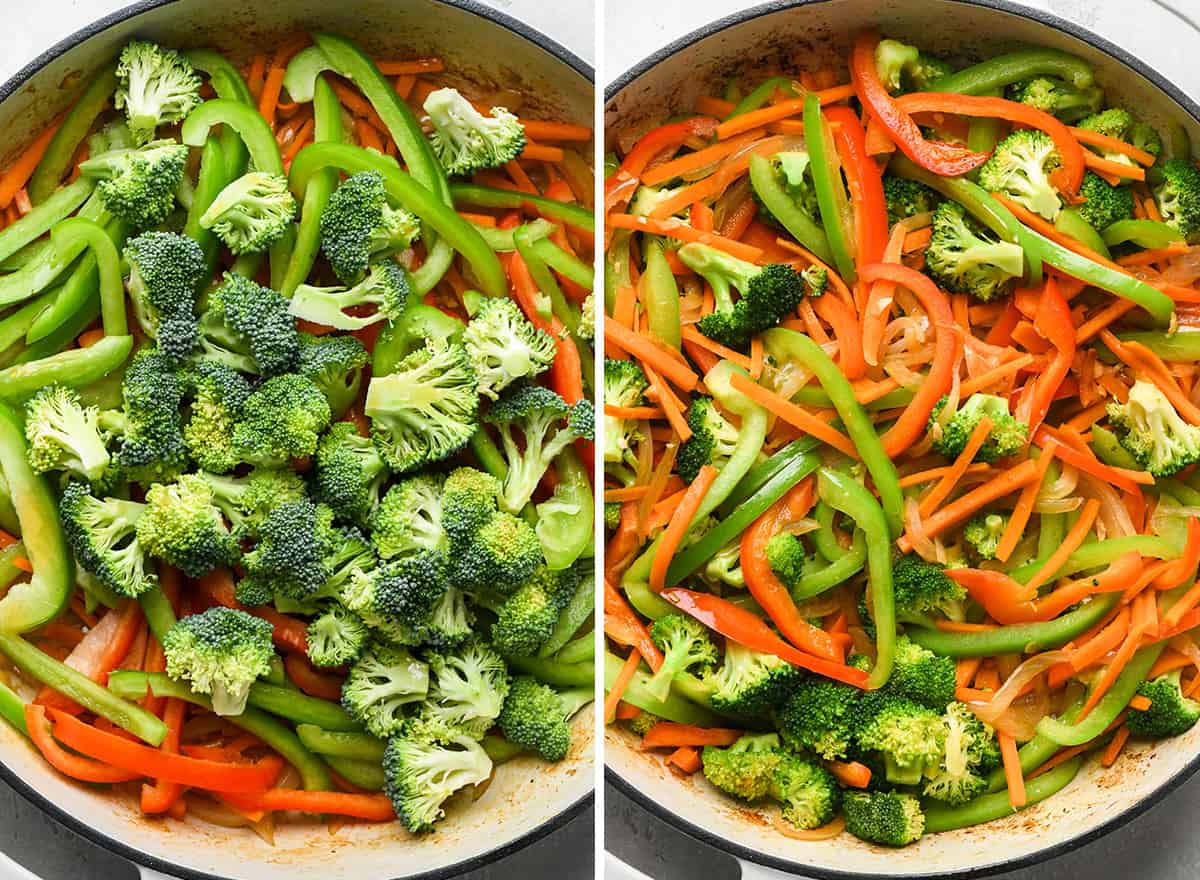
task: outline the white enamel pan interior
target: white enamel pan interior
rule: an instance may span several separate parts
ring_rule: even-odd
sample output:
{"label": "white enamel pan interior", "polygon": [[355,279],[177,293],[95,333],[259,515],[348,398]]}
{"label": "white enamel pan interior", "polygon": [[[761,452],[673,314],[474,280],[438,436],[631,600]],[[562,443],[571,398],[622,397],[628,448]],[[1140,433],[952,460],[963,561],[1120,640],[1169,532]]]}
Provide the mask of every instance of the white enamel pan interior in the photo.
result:
{"label": "white enamel pan interior", "polygon": [[[841,64],[857,32],[868,27],[963,63],[1027,45],[1053,47],[1075,53],[1094,65],[1098,79],[1112,99],[1158,125],[1171,118],[1185,124],[1194,145],[1200,144],[1199,107],[1148,65],[1084,29],[1050,15],[1005,3],[962,0],[820,0],[809,3],[768,5],[734,15],[682,39],[637,66],[607,88],[605,126],[609,142],[624,130],[639,133],[704,94],[719,94],[725,78],[774,68],[815,69],[828,63]],[[1054,797],[1006,819],[962,831],[928,836],[913,846],[896,851],[865,844],[845,834],[828,841],[808,842],[789,839],[773,830],[763,812],[742,807],[707,784],[700,773],[684,781],[664,768],[661,758],[640,752],[633,737],[612,727],[606,735],[605,756],[609,781],[650,811],[684,831],[743,860],[745,874],[759,876],[765,867],[813,878],[890,877],[974,877],[1022,867],[1070,851],[1134,818],[1183,782],[1200,765],[1200,725],[1183,737],[1129,749],[1110,770],[1088,764],[1073,783]]]}
{"label": "white enamel pan interior", "polygon": [[[144,820],[134,800],[70,782],[50,768],[21,736],[0,723],[0,775],[36,806],[90,840],[138,864],[149,876],[154,870],[188,880],[235,878],[242,880],[375,880],[456,875],[527,845],[570,819],[589,803],[593,787],[593,714],[588,708],[575,719],[575,744],[569,757],[558,765],[521,757],[498,768],[493,783],[473,805],[467,793],[456,794],[437,833],[414,837],[397,824],[348,824],[332,835],[322,822],[280,824],[273,848],[245,829],[224,829],[198,821]],[[347,34],[380,59],[442,55],[454,81],[480,92],[512,87],[530,96],[521,113],[590,125],[593,117],[592,69],[566,50],[508,17],[472,2],[429,0],[291,0],[271,4],[232,0],[159,0],[134,6],[98,22],[49,50],[0,89],[0,166],[68,104],[80,81],[117,53],[135,34],[180,48],[212,46],[241,58],[276,45],[281,38],[298,30],[325,29]]]}

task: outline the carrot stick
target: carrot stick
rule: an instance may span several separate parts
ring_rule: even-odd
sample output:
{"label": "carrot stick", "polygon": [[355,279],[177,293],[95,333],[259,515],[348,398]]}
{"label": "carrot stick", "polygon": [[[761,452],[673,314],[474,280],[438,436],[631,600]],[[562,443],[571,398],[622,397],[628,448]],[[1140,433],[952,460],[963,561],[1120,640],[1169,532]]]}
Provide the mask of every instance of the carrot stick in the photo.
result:
{"label": "carrot stick", "polygon": [[631,651],[607,696],[604,705],[604,719],[606,724],[612,724],[615,720],[617,707],[625,690],[636,672],[642,658],[636,649]]}
{"label": "carrot stick", "polygon": [[1089,499],[1084,506],[1078,519],[1047,561],[1032,577],[1026,584],[1026,588],[1032,592],[1050,580],[1065,563],[1072,553],[1080,547],[1089,533],[1097,517],[1101,504],[1098,499]]}
{"label": "carrot stick", "polygon": [[525,145],[520,155],[521,159],[551,162],[562,162],[565,154],[561,148],[536,143],[527,140]]}
{"label": "carrot stick", "polygon": [[8,208],[13,201],[18,191],[25,187],[45,152],[51,140],[58,129],[60,121],[56,121],[45,129],[9,166],[0,178],[0,208]]}
{"label": "carrot stick", "polygon": [[1086,752],[1092,747],[1092,743],[1086,743],[1081,745],[1063,749],[1041,765],[1028,775],[1027,779],[1031,780],[1066,762],[1077,756]]}
{"label": "carrot stick", "polygon": [[[909,488],[941,479],[953,470],[953,466],[944,466],[916,472],[901,477],[899,482],[900,488]],[[985,463],[973,463],[966,469],[966,474],[977,473],[989,470],[990,466]]]}
{"label": "carrot stick", "polygon": [[1140,167],[1119,162],[1102,157],[1090,151],[1084,150],[1084,156],[1085,166],[1098,174],[1107,175],[1113,178],[1122,178],[1145,181],[1145,171]]}
{"label": "carrot stick", "polygon": [[748,378],[734,372],[730,377],[733,387],[789,424],[810,435],[816,437],[828,445],[855,459],[859,458],[858,452],[852,441],[846,436],[811,414],[775,393],[759,385]]}
{"label": "carrot stick", "polygon": [[678,219],[659,220],[626,214],[609,214],[605,220],[610,228],[637,231],[660,235],[687,242],[697,242],[714,247],[742,260],[753,262],[759,259],[762,255],[761,249],[728,239],[711,232],[702,232]]}
{"label": "carrot stick", "polygon": [[700,751],[696,747],[684,746],[675,750],[667,759],[667,764],[685,774],[690,775],[699,771],[703,765]]}
{"label": "carrot stick", "polygon": [[718,471],[710,465],[704,465],[689,487],[680,505],[676,508],[655,552],[649,576],[649,586],[655,592],[661,592],[666,586],[665,579],[670,563],[688,531],[695,515],[717,475]]}
{"label": "carrot stick", "polygon": [[684,392],[693,390],[699,382],[699,377],[673,357],[662,350],[653,339],[634,332],[615,321],[611,317],[605,316],[604,325],[605,341],[615,343],[644,363],[651,366]]}
{"label": "carrot stick", "polygon": [[377,63],[380,72],[387,76],[414,75],[425,73],[437,73],[445,70],[445,65],[443,59],[436,57],[430,57],[399,61],[382,61]]}
{"label": "carrot stick", "polygon": [[[1140,711],[1145,711],[1151,707],[1152,701],[1148,698],[1140,694],[1136,694],[1128,703],[1129,708]],[[1182,660],[1181,666],[1190,665],[1190,661],[1182,655],[1178,655]],[[1147,675],[1148,680],[1163,674],[1161,670],[1153,675]],[[1171,658],[1178,662],[1178,658]]]}
{"label": "carrot stick", "polygon": [[[718,140],[725,140],[748,130],[797,115],[803,111],[805,98],[797,98],[775,104],[759,110],[742,114],[718,126],[716,132]],[[822,106],[854,97],[855,91],[852,85],[847,84],[817,91]]]}
{"label": "carrot stick", "polygon": [[1153,165],[1155,161],[1155,156],[1119,139],[1093,131],[1070,126],[1069,130],[1076,140],[1083,144],[1100,148],[1108,152],[1115,152],[1129,157],[1141,164],[1147,166]]}
{"label": "carrot stick", "polygon": [[648,395],[658,401],[665,417],[681,443],[686,441],[692,437],[692,431],[683,414],[683,405],[659,376],[649,365],[642,365],[649,383]]}
{"label": "carrot stick", "polygon": [[641,742],[641,748],[645,750],[656,748],[675,748],[687,746],[697,747],[708,746],[730,746],[743,736],[744,731],[735,729],[721,728],[704,728],[698,726],[667,721],[659,721],[648,730]]}
{"label": "carrot stick", "polygon": [[751,365],[749,358],[742,354],[726,347],[705,336],[696,329],[694,325],[686,325],[681,330],[682,337],[714,353],[722,359],[727,360],[748,371]]}
{"label": "carrot stick", "polygon": [[1033,363],[1035,359],[1033,355],[1025,353],[960,384],[960,397],[964,398],[993,385],[1005,379]]}
{"label": "carrot stick", "polygon": [[994,423],[985,414],[977,423],[962,451],[948,471],[919,504],[918,511],[922,517],[928,517],[950,494],[966,472],[979,450],[986,441]]}
{"label": "carrot stick", "polygon": [[639,537],[644,539],[649,530],[647,519],[650,512],[654,506],[662,497],[670,480],[679,446],[679,443],[668,443],[665,448],[654,470],[650,480],[647,493],[638,504]]}
{"label": "carrot stick", "polygon": [[825,766],[835,778],[844,786],[856,788],[865,788],[870,784],[871,776],[871,770],[864,764],[854,761],[845,762],[841,761],[828,761]]}
{"label": "carrot stick", "polygon": [[1011,735],[999,731],[998,737],[1004,768],[1010,803],[1014,809],[1019,809],[1025,805],[1027,800],[1024,780],[1021,769],[1015,741]]}
{"label": "carrot stick", "polygon": [[586,143],[592,139],[593,133],[591,128],[585,126],[555,121],[531,120],[522,118],[520,121],[525,130],[526,136],[540,142],[549,141]]}
{"label": "carrot stick", "polygon": [[606,403],[604,407],[604,414],[615,418],[647,420],[661,419],[666,418],[662,408],[646,406],[624,407]]}
{"label": "carrot stick", "polygon": [[1130,735],[1130,731],[1127,725],[1122,724],[1117,730],[1102,754],[1101,763],[1103,767],[1111,767],[1116,761],[1124,747]]}

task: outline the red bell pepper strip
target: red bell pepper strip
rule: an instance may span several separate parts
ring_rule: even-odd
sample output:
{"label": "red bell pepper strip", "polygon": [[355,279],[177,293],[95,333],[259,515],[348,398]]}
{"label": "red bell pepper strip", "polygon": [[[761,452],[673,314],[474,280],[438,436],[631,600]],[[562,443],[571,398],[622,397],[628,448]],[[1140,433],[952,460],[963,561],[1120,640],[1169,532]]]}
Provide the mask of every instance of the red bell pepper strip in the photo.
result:
{"label": "red bell pepper strip", "polygon": [[77,755],[62,748],[50,733],[44,707],[30,702],[24,708],[26,724],[32,741],[49,764],[63,774],[79,781],[95,783],[113,783],[124,782],[139,778],[143,774]]}
{"label": "red bell pepper strip", "polygon": [[[612,213],[616,204],[628,201],[637,181],[653,159],[666,150],[680,145],[692,136],[711,137],[716,131],[718,121],[711,117],[701,116],[664,125],[651,130],[641,137],[625,157],[616,172],[609,176],[605,182],[605,214]],[[614,202],[613,206],[609,204],[611,198]]]}
{"label": "red bell pepper strip", "polygon": [[253,792],[266,790],[275,782],[283,768],[283,759],[273,754],[254,764],[231,764],[192,758],[176,754],[169,754],[118,735],[102,731],[60,710],[50,709],[54,724],[53,735],[71,749],[114,766],[146,776],[212,791]]}
{"label": "red bell pepper strip", "polygon": [[888,238],[888,225],[886,205],[879,166],[867,152],[865,131],[856,114],[847,106],[833,106],[822,109],[827,120],[838,123],[833,134],[853,203],[857,244],[857,258],[860,263],[869,263],[882,261]]}
{"label": "red bell pepper strip", "polygon": [[322,674],[312,667],[306,657],[298,654],[288,654],[283,661],[289,678],[305,693],[311,696],[333,701],[340,701],[343,677],[330,674]]}
{"label": "red bell pepper strip", "polygon": [[956,177],[967,173],[987,160],[988,154],[974,152],[966,148],[940,142],[926,140],[919,127],[888,93],[879,78],[875,63],[875,50],[879,40],[878,33],[864,32],[856,41],[851,55],[850,74],[859,100],[875,121],[881,125],[903,153],[916,164],[940,176]]}
{"label": "red bell pepper strip", "polygon": [[[137,601],[129,600],[119,608],[108,611],[71,651],[64,663],[99,684],[106,684],[108,675],[121,662],[128,652],[142,623],[142,613]],[[39,692],[36,703],[78,713],[81,709],[75,702],[46,686]]]}
{"label": "red bell pepper strip", "polygon": [[1034,325],[1038,332],[1054,346],[1055,354],[1049,366],[1037,377],[1033,393],[1021,399],[1017,407],[1016,417],[1029,424],[1031,432],[1035,432],[1044,420],[1061,384],[1068,376],[1076,352],[1075,331],[1069,306],[1054,277],[1047,277],[1037,308]]}
{"label": "red bell pepper strip", "polygon": [[892,459],[912,444],[924,433],[930,414],[940,398],[949,391],[952,383],[959,342],[958,331],[948,297],[928,278],[917,271],[899,264],[877,263],[859,267],[859,277],[868,284],[882,279],[893,282],[908,289],[918,298],[936,332],[934,357],[930,370],[910,404],[882,438],[885,450]]}
{"label": "red bell pepper strip", "polygon": [[300,789],[269,789],[258,793],[248,794],[223,795],[222,799],[242,810],[249,811],[275,811],[280,810],[344,816],[373,821],[390,821],[396,817],[391,800],[385,794],[312,791]]}
{"label": "red bell pepper strip", "polygon": [[303,654],[307,654],[307,624],[303,621],[278,612],[269,607],[246,607],[237,601],[231,573],[226,569],[219,568],[196,580],[196,584],[212,601],[220,605],[245,611],[272,624],[273,628],[273,640],[276,645],[287,650]]}
{"label": "red bell pepper strip", "polygon": [[905,113],[936,112],[1001,119],[1041,130],[1051,137],[1059,153],[1061,164],[1052,177],[1057,186],[1064,191],[1073,194],[1077,192],[1086,169],[1084,150],[1066,125],[1051,115],[1029,105],[994,97],[932,92],[914,92],[895,99],[895,105]]}
{"label": "red bell pepper strip", "polygon": [[773,654],[799,667],[823,676],[860,688],[867,688],[868,676],[866,672],[844,664],[816,657],[796,649],[781,638],[757,615],[717,596],[673,587],[661,594],[663,599],[725,637],[756,651]]}
{"label": "red bell pepper strip", "polygon": [[553,316],[547,317],[540,312],[537,305],[538,289],[532,278],[524,261],[518,253],[512,253],[508,264],[510,284],[513,297],[531,323],[548,333],[555,340],[556,350],[554,361],[548,373],[551,387],[569,404],[574,404],[583,398],[582,368],[578,350],[560,320]]}
{"label": "red bell pepper strip", "polygon": [[813,479],[807,478],[795,486],[761,516],[743,533],[740,544],[740,562],[748,590],[785,637],[795,646],[813,655],[840,662],[844,657],[840,644],[826,632],[812,625],[801,616],[786,585],[781,582],[767,562],[766,547],[771,538],[790,523],[803,518],[812,506],[814,496]]}
{"label": "red bell pepper strip", "polygon": [[616,643],[634,648],[653,671],[657,672],[664,660],[662,653],[655,645],[646,626],[627,603],[625,599],[609,581],[605,578],[604,601],[604,627],[606,635]]}

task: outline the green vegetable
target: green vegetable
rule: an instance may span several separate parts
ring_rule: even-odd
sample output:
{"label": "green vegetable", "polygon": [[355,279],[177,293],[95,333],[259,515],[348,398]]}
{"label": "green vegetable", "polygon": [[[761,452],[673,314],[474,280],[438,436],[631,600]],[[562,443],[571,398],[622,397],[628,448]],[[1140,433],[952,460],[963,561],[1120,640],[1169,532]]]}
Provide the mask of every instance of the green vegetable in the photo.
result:
{"label": "green vegetable", "polygon": [[1047,220],[1055,220],[1061,208],[1058,194],[1048,177],[1060,161],[1054,141],[1045,132],[1035,129],[1020,129],[1010,134],[998,143],[989,159],[978,168],[978,181],[980,186],[989,192],[1001,192]]}
{"label": "green vegetable", "polygon": [[249,705],[290,721],[305,724],[313,724],[330,731],[353,732],[361,729],[355,721],[335,703],[300,693],[293,687],[270,684],[264,681],[257,681],[250,685],[248,696]]}
{"label": "green vegetable", "polygon": [[[583,578],[567,606],[561,613],[552,632],[543,644],[538,653],[540,659],[550,658],[566,645],[569,640],[576,635],[593,612],[595,592],[595,578],[590,574],[586,574]],[[591,638],[590,633],[580,638]]]}
{"label": "green vegetable", "polygon": [[241,176],[224,187],[211,202],[199,219],[201,227],[212,230],[234,255],[265,251],[283,240],[295,214],[296,202],[289,191],[286,176],[255,170]]}
{"label": "green vegetable", "polygon": [[406,649],[373,643],[352,666],[343,688],[343,706],[351,716],[379,738],[387,737],[399,732],[404,722],[404,707],[409,704],[424,701],[429,688],[429,670],[427,665],[417,660]]}
{"label": "green vegetable", "polygon": [[35,208],[0,232],[0,260],[7,260],[17,254],[24,253],[27,246],[77,210],[93,192],[96,183],[91,179],[81,176],[73,182],[49,193],[43,199],[35,200]]}
{"label": "green vegetable", "polygon": [[1109,420],[1123,448],[1136,459],[1140,468],[1148,471],[1157,477],[1170,477],[1200,459],[1200,428],[1189,424],[1180,417],[1167,397],[1153,383],[1138,379],[1130,391],[1127,402],[1123,404],[1110,404],[1108,411]]}
{"label": "green vegetable", "polygon": [[[317,287],[302,283],[294,291],[289,308],[290,315],[310,322],[342,330],[357,331],[383,321],[394,322],[405,309],[410,297],[410,288],[405,270],[394,261],[384,258],[370,265],[364,278],[352,287]],[[374,308],[373,314],[365,315],[360,313],[362,307]]]}
{"label": "green vegetable", "polygon": [[1102,237],[1106,245],[1113,246],[1129,242],[1143,248],[1153,249],[1160,248],[1183,241],[1183,237],[1172,227],[1164,223],[1146,219],[1123,219],[1115,222],[1103,229]]}
{"label": "green vegetable", "polygon": [[[1014,811],[1007,790],[995,793],[982,795],[960,806],[947,804],[929,803],[925,805],[925,829],[927,833],[945,832],[981,824],[1011,815]],[[1025,783],[1026,807],[1046,799],[1066,787],[1076,776],[1084,759],[1077,757],[1058,766],[1034,779]]]}
{"label": "green vegetable", "polygon": [[70,169],[72,160],[81,144],[86,138],[98,116],[106,109],[117,88],[117,63],[110,62],[92,74],[86,81],[85,87],[68,112],[52,138],[27,185],[27,193],[32,204],[38,207],[55,199],[57,188]]}
{"label": "green vegetable", "polygon": [[392,801],[399,821],[412,833],[430,831],[443,814],[442,803],[457,790],[468,785],[478,785],[490,776],[493,764],[478,742],[463,733],[448,731],[436,725],[417,723],[411,725],[400,735],[389,739],[384,758],[385,791]]}
{"label": "green vegetable", "polygon": [[1180,688],[1181,669],[1176,669],[1152,680],[1144,681],[1138,686],[1137,694],[1150,700],[1152,705],[1145,709],[1131,709],[1127,718],[1130,733],[1135,736],[1157,738],[1177,736],[1192,728],[1200,718],[1200,704],[1184,696]]}
{"label": "green vegetable", "polygon": [[584,706],[594,700],[593,687],[580,688],[560,693],[530,677],[518,676],[513,680],[497,722],[506,739],[529,750],[535,751],[547,761],[560,761],[566,757],[571,745],[570,718]]}
{"label": "green vegetable", "polygon": [[334,756],[359,761],[383,762],[385,742],[368,734],[342,731],[328,731],[314,724],[301,723],[296,726],[296,734],[305,747],[317,754]]}
{"label": "green vegetable", "polygon": [[167,634],[163,644],[167,673],[174,680],[187,679],[194,691],[211,695],[213,710],[221,716],[239,715],[245,708],[251,684],[268,671],[270,658],[274,655],[271,624],[242,611],[218,606],[180,620]]}
{"label": "green vegetable", "polygon": [[567,447],[553,460],[558,481],[550,498],[536,504],[535,508],[538,519],[535,532],[541,543],[548,567],[555,570],[566,569],[592,550],[594,537],[593,532],[594,503],[589,472],[573,448]]}
{"label": "green vegetable", "polygon": [[199,93],[201,82],[188,60],[178,52],[144,41],[131,41],[122,50],[116,72],[117,86],[113,104],[117,110],[124,109],[128,119],[130,133],[137,144],[151,141],[158,126],[181,121],[200,101]]}
{"label": "green vegetable", "polygon": [[136,148],[118,148],[90,157],[79,165],[82,175],[100,179],[96,191],[105,209],[139,230],[157,226],[165,221],[174,208],[177,192],[184,175],[188,152],[186,147],[171,140],[155,140]]}
{"label": "green vegetable", "polygon": [[998,56],[935,80],[927,88],[932,91],[979,95],[1037,76],[1051,76],[1064,81],[1077,88],[1087,88],[1093,84],[1094,78],[1091,66],[1078,57],[1055,49],[1036,48],[1019,50]]}
{"label": "green vegetable", "polygon": [[846,830],[862,840],[888,846],[905,846],[919,839],[925,827],[925,821],[920,804],[915,796],[891,791],[869,792],[850,791],[843,798],[843,810],[846,821]]}
{"label": "green vegetable", "polygon": [[792,98],[797,94],[794,82],[791,78],[783,76],[777,76],[766,79],[739,101],[735,102],[736,106],[724,119],[728,120],[760,108],[773,98],[777,91]]}
{"label": "green vegetable", "polygon": [[450,187],[454,202],[491,208],[518,208],[526,204],[533,206],[539,214],[590,234],[595,231],[595,220],[592,212],[572,203],[562,202],[535,195],[463,183],[453,183]]}
{"label": "green vegetable", "polygon": [[[689,698],[682,696],[681,690],[674,688],[665,700],[657,700],[646,689],[650,676],[648,672],[639,669],[630,681],[622,696],[624,701],[664,719],[681,723],[712,727],[722,723],[718,717]],[[606,651],[604,659],[605,688],[612,687],[624,663],[622,659]]]}
{"label": "green vegetable", "polygon": [[771,783],[784,756],[778,734],[746,734],[726,749],[706,745],[702,753],[704,777],[713,785],[727,794],[746,802],[758,801],[767,796],[771,789]]}
{"label": "green vegetable", "polygon": [[847,237],[852,224],[849,200],[842,181],[840,165],[827,125],[821,113],[819,96],[811,92],[806,96],[803,115],[806,147],[810,155],[814,187],[826,236],[836,269],[846,284],[854,284],[857,277],[854,262],[853,242]]}
{"label": "green vegetable", "polygon": [[[98,271],[104,330],[105,336],[125,336],[128,332],[125,311],[125,292],[120,263],[120,257],[112,237],[100,224],[82,217],[73,217],[59,223],[53,228],[51,239],[57,249],[72,250],[81,243],[90,250]],[[35,321],[27,338],[32,343],[42,336],[35,335],[39,322]]]}
{"label": "green vegetable", "polygon": [[1023,270],[1024,256],[1020,247],[1008,241],[994,241],[971,219],[966,217],[962,206],[952,200],[938,206],[933,215],[931,242],[925,253],[928,272],[948,290],[968,294],[985,303],[1007,294]]}
{"label": "green vegetable", "polygon": [[455,88],[441,88],[429,93],[422,105],[434,129],[429,138],[430,145],[448,175],[469,175],[478,170],[499,166],[517,158],[526,145],[524,130],[516,116],[502,107],[493,107],[488,115],[481,113]]}
{"label": "green vegetable", "polygon": [[749,177],[755,196],[765,208],[767,213],[794,238],[824,262],[833,263],[833,254],[825,231],[813,215],[793,199],[781,179],[782,172],[778,172],[774,163],[765,157],[752,155],[749,161]]}

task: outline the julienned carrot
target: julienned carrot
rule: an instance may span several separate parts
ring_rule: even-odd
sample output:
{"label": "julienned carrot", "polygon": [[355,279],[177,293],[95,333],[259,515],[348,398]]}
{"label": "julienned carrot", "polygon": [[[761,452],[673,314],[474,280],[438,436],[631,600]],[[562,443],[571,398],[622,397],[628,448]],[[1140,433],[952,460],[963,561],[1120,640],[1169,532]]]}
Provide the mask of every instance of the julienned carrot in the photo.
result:
{"label": "julienned carrot", "polygon": [[1033,355],[1026,353],[1018,356],[1002,364],[963,382],[960,386],[960,397],[964,399],[974,393],[986,389],[1024,369],[1034,363],[1035,359]]}
{"label": "julienned carrot", "polygon": [[868,766],[856,761],[828,761],[825,765],[832,775],[843,785],[848,787],[864,789],[870,784],[872,772]]}
{"label": "julienned carrot", "polygon": [[751,143],[763,135],[761,130],[747,131],[743,136],[725,141],[703,149],[691,152],[677,158],[650,168],[642,175],[642,183],[648,186],[654,186],[673,179],[687,172],[697,170],[717,161]]}
{"label": "julienned carrot", "polygon": [[[1137,485],[1152,485],[1153,477],[1145,472],[1132,471],[1107,465],[1101,462],[1088,452],[1083,452],[1064,443],[1060,443],[1056,455],[1063,461],[1098,479],[1106,481],[1128,493],[1137,493]],[[1034,435],[1034,443],[1044,449],[1047,441],[1057,438],[1043,424]]]}
{"label": "julienned carrot", "polygon": [[711,232],[702,232],[678,219],[657,220],[652,218],[625,214],[609,214],[606,218],[607,227],[615,229],[625,229],[670,237],[681,241],[702,243],[723,251],[737,258],[751,262],[757,261],[762,255],[761,249],[730,240]]}
{"label": "julienned carrot", "polygon": [[[744,113],[718,126],[716,132],[718,140],[725,140],[749,130],[799,114],[803,111],[804,98],[797,98],[774,104],[756,111]],[[822,106],[851,98],[855,95],[854,86],[848,84],[817,91]]]}
{"label": "julienned carrot", "polygon": [[858,452],[852,441],[833,427],[777,394],[759,385],[747,377],[733,372],[730,379],[733,387],[765,408],[782,420],[834,448],[855,459],[859,458]]}
{"label": "julienned carrot", "polygon": [[1070,530],[1047,560],[1026,583],[1027,589],[1035,590],[1051,580],[1062,567],[1073,552],[1079,548],[1089,534],[1101,507],[1100,500],[1090,498],[1085,504],[1077,520]]}
{"label": "julienned carrot", "polygon": [[521,118],[520,122],[525,130],[526,136],[540,142],[550,141],[559,142],[576,142],[585,143],[591,140],[593,133],[591,127],[555,121],[535,120]]}
{"label": "julienned carrot", "polygon": [[[1129,700],[1128,708],[1140,711],[1144,711],[1148,709],[1153,705],[1150,699],[1140,694],[1137,694]],[[1184,657],[1181,666],[1191,665]],[[1148,675],[1148,680],[1157,676]],[[1171,658],[1176,660],[1178,663],[1178,658]],[[1158,676],[1164,673],[1158,672]],[[1173,668],[1180,668],[1179,665]]]}
{"label": "julienned carrot", "polygon": [[18,191],[25,187],[45,152],[51,140],[58,129],[61,120],[57,120],[46,128],[9,166],[0,177],[0,208],[8,208],[13,201]]}
{"label": "julienned carrot", "polygon": [[639,538],[644,539],[649,533],[649,514],[666,492],[666,488],[671,479],[675,461],[680,444],[676,442],[666,444],[650,476],[647,493],[638,503],[637,509]]}
{"label": "julienned carrot", "polygon": [[1130,728],[1123,723],[1116,731],[1102,754],[1101,763],[1103,767],[1111,767],[1116,761],[1124,747],[1130,735]]}
{"label": "julienned carrot", "polygon": [[1154,155],[1122,140],[1093,131],[1076,127],[1070,127],[1070,132],[1076,140],[1083,144],[1100,148],[1108,152],[1120,153],[1147,167],[1156,163]]}
{"label": "julienned carrot", "polygon": [[276,788],[249,794],[223,794],[222,799],[245,810],[276,811],[280,810],[344,816],[379,822],[389,821],[395,818],[394,808],[390,799],[385,794],[367,793],[353,793]]}
{"label": "julienned carrot", "polygon": [[649,383],[647,392],[647,396],[659,403],[664,415],[680,442],[685,442],[692,437],[692,431],[685,418],[683,405],[654,369],[648,365],[643,364],[643,370]]}
{"label": "julienned carrot", "polygon": [[687,367],[662,349],[650,338],[633,332],[606,315],[604,325],[604,334],[606,342],[614,342],[644,363],[649,364],[674,385],[684,391],[692,391],[699,382],[699,377]]}
{"label": "julienned carrot", "polygon": [[717,469],[709,465],[705,465],[700,470],[685,494],[683,500],[675,510],[669,523],[656,549],[649,576],[649,587],[656,592],[661,592],[666,586],[666,574],[675,553],[686,536],[695,515],[718,473]]}
{"label": "julienned carrot", "polygon": [[714,353],[721,359],[728,360],[749,372],[750,366],[750,359],[742,354],[726,347],[702,334],[692,325],[686,325],[681,330],[681,335],[684,339],[693,343]]}
{"label": "julienned carrot", "polygon": [[960,454],[942,478],[919,503],[918,512],[923,517],[928,517],[950,494],[966,472],[978,452],[986,441],[993,426],[992,420],[985,414],[977,423]]}
{"label": "julienned carrot", "polygon": [[715,746],[730,746],[743,736],[746,731],[726,728],[707,728],[667,721],[659,721],[650,728],[641,740],[641,749]]}
{"label": "julienned carrot", "polygon": [[700,750],[694,747],[684,746],[675,750],[666,760],[668,765],[686,775],[691,775],[702,769],[703,763]]}
{"label": "julienned carrot", "polygon": [[607,725],[615,721],[617,708],[627,687],[637,670],[642,658],[638,650],[632,650],[626,659],[619,673],[606,697],[604,705],[604,720]]}
{"label": "julienned carrot", "polygon": [[1021,768],[1015,740],[1010,734],[1003,732],[998,732],[998,737],[1010,803],[1014,809],[1019,809],[1026,804],[1026,799],[1025,783]]}
{"label": "julienned carrot", "polygon": [[[902,488],[908,488],[936,481],[941,479],[953,470],[952,466],[944,466],[916,472],[901,476],[899,483]],[[974,463],[967,467],[966,474],[985,472],[991,468],[987,463]]]}
{"label": "julienned carrot", "polygon": [[440,58],[434,57],[401,60],[381,61],[376,64],[380,72],[387,76],[413,75],[425,73],[437,73],[445,70],[445,62]]}
{"label": "julienned carrot", "polygon": [[520,155],[522,159],[550,162],[562,162],[565,154],[561,148],[540,144],[527,140]]}
{"label": "julienned carrot", "polygon": [[1146,176],[1143,168],[1104,158],[1090,151],[1085,151],[1084,159],[1086,165],[1090,170],[1116,178],[1124,178],[1139,181],[1144,181]]}

